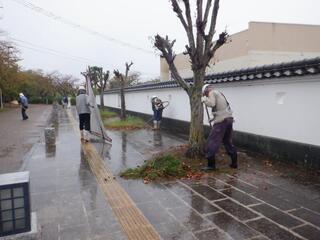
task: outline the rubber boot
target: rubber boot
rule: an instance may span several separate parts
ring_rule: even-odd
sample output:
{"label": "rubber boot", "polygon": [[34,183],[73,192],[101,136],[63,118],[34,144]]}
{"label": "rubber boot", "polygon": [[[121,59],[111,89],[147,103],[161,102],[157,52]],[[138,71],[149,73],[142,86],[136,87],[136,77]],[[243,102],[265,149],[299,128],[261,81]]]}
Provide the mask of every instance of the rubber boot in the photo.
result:
{"label": "rubber boot", "polygon": [[208,165],[207,166],[202,168],[201,170],[204,171],[209,171],[217,169],[215,167],[215,157],[213,156],[208,158],[207,157],[208,163]]}
{"label": "rubber boot", "polygon": [[231,158],[232,161],[230,165],[230,168],[234,168],[234,169],[238,168],[237,159],[237,153],[236,153],[232,155]]}
{"label": "rubber boot", "polygon": [[89,132],[86,130],[84,130],[84,140],[85,142],[89,142],[90,140],[89,136]]}
{"label": "rubber boot", "polygon": [[157,121],[154,120],[153,123],[153,128],[151,129],[156,130],[157,128]]}
{"label": "rubber boot", "polygon": [[161,121],[157,121],[157,128],[159,131],[160,127]]}

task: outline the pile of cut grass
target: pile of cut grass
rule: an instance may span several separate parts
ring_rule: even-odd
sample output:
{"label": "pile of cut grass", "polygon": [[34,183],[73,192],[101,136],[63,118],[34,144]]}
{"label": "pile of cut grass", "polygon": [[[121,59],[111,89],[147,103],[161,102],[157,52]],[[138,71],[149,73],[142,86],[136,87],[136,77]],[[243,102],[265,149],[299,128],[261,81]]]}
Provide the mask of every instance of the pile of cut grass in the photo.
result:
{"label": "pile of cut grass", "polygon": [[[190,179],[199,179],[205,174],[200,170],[207,165],[207,161],[204,157],[190,158],[186,157],[186,153],[188,149],[188,145],[179,145],[181,146],[172,147],[163,152],[156,155],[151,159],[146,161],[142,166],[138,166],[135,168],[130,168],[124,171],[120,175],[121,177],[133,179],[144,179],[145,183],[156,180]],[[235,170],[229,168],[229,159],[226,159],[224,152],[219,151],[217,155],[217,163],[219,167],[217,170],[207,173],[212,175],[219,174],[232,174]]]}
{"label": "pile of cut grass", "polygon": [[130,178],[134,179],[141,178],[148,181],[152,180],[168,178],[180,178],[187,177],[187,173],[191,171],[190,167],[186,165],[179,159],[174,156],[168,154],[166,155],[158,156],[151,160],[146,162],[143,166],[139,166],[136,168],[130,168],[123,172],[122,172],[120,176],[126,178]]}
{"label": "pile of cut grass", "polygon": [[109,129],[118,130],[131,130],[145,128],[145,122],[141,118],[133,116],[129,116],[124,120],[118,119],[111,120],[104,123],[105,127]]}

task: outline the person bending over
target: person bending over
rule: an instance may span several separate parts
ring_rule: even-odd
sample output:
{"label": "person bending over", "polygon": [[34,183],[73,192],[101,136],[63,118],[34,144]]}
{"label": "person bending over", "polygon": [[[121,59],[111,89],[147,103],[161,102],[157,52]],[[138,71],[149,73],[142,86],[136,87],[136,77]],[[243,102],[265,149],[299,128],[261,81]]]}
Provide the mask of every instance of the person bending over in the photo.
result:
{"label": "person bending over", "polygon": [[237,151],[232,142],[233,123],[234,121],[231,109],[229,103],[223,94],[219,91],[214,89],[212,85],[205,84],[202,89],[202,102],[208,107],[212,108],[213,119],[209,121],[214,121],[209,137],[208,137],[205,149],[206,157],[208,161],[208,165],[202,170],[215,170],[216,167],[215,162],[215,155],[218,151],[221,144],[223,143],[227,153],[231,157],[231,161],[230,168],[238,168],[237,159]]}

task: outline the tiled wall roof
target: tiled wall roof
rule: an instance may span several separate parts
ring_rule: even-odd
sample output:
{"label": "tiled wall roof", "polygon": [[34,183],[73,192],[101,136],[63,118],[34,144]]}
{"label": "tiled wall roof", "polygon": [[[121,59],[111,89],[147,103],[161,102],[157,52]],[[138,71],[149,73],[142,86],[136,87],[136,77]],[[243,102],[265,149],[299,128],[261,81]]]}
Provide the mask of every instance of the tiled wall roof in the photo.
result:
{"label": "tiled wall roof", "polygon": [[[205,78],[205,83],[211,84],[220,83],[225,83],[239,81],[257,80],[299,76],[316,74],[320,74],[320,57],[315,58],[276,64],[262,66],[251,68],[237,70],[208,75]],[[171,88],[180,87],[176,81],[167,81],[164,82],[134,85],[126,88],[126,91],[138,91],[152,89]],[[119,89],[106,90],[105,93],[109,93],[118,92]],[[194,79],[190,78],[186,79],[191,85]]]}

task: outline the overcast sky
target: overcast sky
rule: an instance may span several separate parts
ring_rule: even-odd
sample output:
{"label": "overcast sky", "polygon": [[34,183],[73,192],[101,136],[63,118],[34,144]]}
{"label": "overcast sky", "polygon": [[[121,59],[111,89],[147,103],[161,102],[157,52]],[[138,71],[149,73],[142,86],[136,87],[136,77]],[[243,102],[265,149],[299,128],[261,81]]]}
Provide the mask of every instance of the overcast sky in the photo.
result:
{"label": "overcast sky", "polygon": [[[0,29],[6,33],[1,39],[14,40],[21,51],[21,65],[26,69],[42,69],[48,72],[55,70],[81,78],[80,72],[85,70],[87,65],[96,65],[101,66],[106,70],[118,69],[124,71],[126,61],[133,61],[132,71],[140,71],[144,79],[159,77],[160,63],[159,58],[152,46],[150,38],[158,33],[177,40],[175,49],[177,53],[183,51],[187,40],[182,26],[172,10],[169,0],[56,0],[0,0],[2,6],[1,11]],[[258,21],[307,24],[320,24],[319,10],[320,6],[320,0],[220,0],[220,8],[217,26],[218,33],[227,27],[228,32],[232,34],[247,29],[249,21]],[[30,3],[81,26],[104,35],[105,37],[94,35],[55,20],[22,5],[17,2],[26,4]],[[122,43],[128,43],[130,47]]]}

